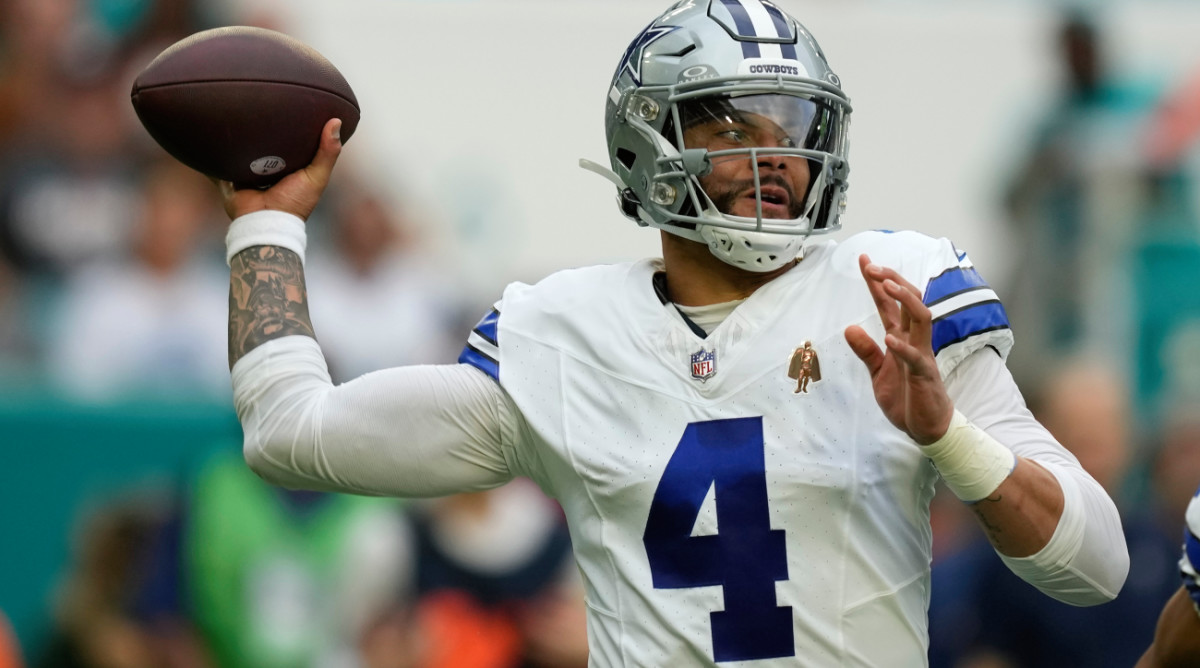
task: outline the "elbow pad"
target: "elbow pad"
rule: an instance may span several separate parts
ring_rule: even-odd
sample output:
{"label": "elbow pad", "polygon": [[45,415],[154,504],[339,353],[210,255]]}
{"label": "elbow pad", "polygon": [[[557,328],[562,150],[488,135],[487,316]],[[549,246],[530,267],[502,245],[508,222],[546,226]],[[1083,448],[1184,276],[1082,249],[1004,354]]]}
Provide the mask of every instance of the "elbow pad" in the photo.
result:
{"label": "elbow pad", "polygon": [[[1038,462],[1058,480],[1064,495],[1063,511],[1051,540],[1039,552],[1026,557],[1012,557],[997,553],[1008,567],[1018,576],[1052,598],[1076,606],[1093,606],[1113,600],[1123,584],[1129,568],[1129,559],[1116,508],[1095,482],[1089,479],[1085,484],[1096,486],[1097,494],[1089,494],[1072,472],[1052,463]],[[1117,517],[1114,528],[1107,517]]]}
{"label": "elbow pad", "polygon": [[320,423],[319,399],[333,387],[329,374],[317,343],[309,337],[291,336],[265,343],[246,354],[232,369],[235,408],[242,425],[244,434],[243,453],[247,463],[254,472],[269,482],[291,488],[316,488],[322,463],[314,445]]}

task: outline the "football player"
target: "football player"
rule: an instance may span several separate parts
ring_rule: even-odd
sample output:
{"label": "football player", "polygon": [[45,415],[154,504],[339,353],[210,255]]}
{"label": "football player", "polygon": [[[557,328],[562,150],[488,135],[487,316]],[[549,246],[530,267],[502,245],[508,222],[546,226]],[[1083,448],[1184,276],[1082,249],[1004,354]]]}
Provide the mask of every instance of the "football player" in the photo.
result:
{"label": "football player", "polygon": [[[1030,584],[1071,605],[1094,605],[1114,598],[1126,577],[1128,558],[1115,505],[1103,490],[1029,413],[1003,362],[1013,342],[1004,309],[965,254],[948,241],[910,232],[868,232],[839,241],[809,239],[839,228],[848,182],[849,100],[814,39],[801,24],[767,0],[686,0],[676,3],[638,34],[622,57],[607,92],[608,167],[583,162],[616,185],[620,210],[638,224],[660,229],[662,258],[558,272],[533,285],[511,284],[469,337],[458,365],[391,368],[333,387],[310,323],[303,279],[304,220],[316,204],[341,149],[331,120],[314,164],[264,192],[224,188],[231,269],[230,360],[247,461],[262,476],[281,485],[369,494],[425,496],[491,488],[526,475],[563,506],[586,591],[591,663],[598,666],[756,665],[923,665],[926,660],[931,541],[928,508],[938,475],[975,513],[1003,561]],[[808,351],[808,366],[789,364],[797,349]]]}
{"label": "football player", "polygon": [[1182,668],[1200,665],[1200,581],[1198,571],[1200,564],[1200,488],[1187,507],[1182,557],[1179,562],[1180,573],[1184,584],[1166,603],[1160,615],[1153,642],[1135,668]]}

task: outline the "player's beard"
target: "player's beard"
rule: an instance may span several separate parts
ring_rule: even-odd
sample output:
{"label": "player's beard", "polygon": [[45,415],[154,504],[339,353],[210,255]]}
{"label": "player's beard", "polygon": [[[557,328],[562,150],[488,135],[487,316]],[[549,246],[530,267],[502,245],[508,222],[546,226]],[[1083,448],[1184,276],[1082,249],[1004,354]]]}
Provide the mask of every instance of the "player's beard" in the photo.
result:
{"label": "player's beard", "polygon": [[[748,192],[754,192],[754,180],[743,180],[730,182],[717,189],[706,187],[707,194],[719,211],[729,215],[737,201],[743,197]],[[788,219],[799,219],[803,214],[803,202],[798,199],[790,182],[778,174],[771,174],[760,177],[760,187],[769,185],[783,188],[788,193]]]}

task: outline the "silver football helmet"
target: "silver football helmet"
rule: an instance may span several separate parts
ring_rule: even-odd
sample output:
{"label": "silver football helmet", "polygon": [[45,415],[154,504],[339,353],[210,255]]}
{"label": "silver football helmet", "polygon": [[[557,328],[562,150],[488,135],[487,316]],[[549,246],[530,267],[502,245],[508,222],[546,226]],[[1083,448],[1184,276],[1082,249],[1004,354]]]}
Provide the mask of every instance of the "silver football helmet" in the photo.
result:
{"label": "silver football helmet", "polygon": [[606,176],[617,185],[622,212],[639,223],[706,244],[718,259],[751,271],[773,271],[797,257],[808,234],[838,230],[848,185],[847,136],[851,106],[820,48],[804,27],[768,0],[682,0],[644,29],[629,45],[613,77],[606,108],[606,131],[611,170],[584,160],[581,165]]}

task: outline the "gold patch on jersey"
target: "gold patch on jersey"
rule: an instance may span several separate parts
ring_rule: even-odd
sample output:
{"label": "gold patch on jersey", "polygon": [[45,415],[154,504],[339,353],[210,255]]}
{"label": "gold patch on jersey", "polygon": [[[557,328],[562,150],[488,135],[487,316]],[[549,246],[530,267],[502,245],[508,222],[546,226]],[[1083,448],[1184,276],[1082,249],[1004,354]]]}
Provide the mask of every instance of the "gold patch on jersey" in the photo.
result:
{"label": "gold patch on jersey", "polygon": [[807,393],[810,382],[816,382],[821,380],[821,374],[818,354],[810,341],[805,341],[802,346],[796,348],[793,352],[790,359],[788,373],[789,378],[797,380],[797,386],[794,393]]}

